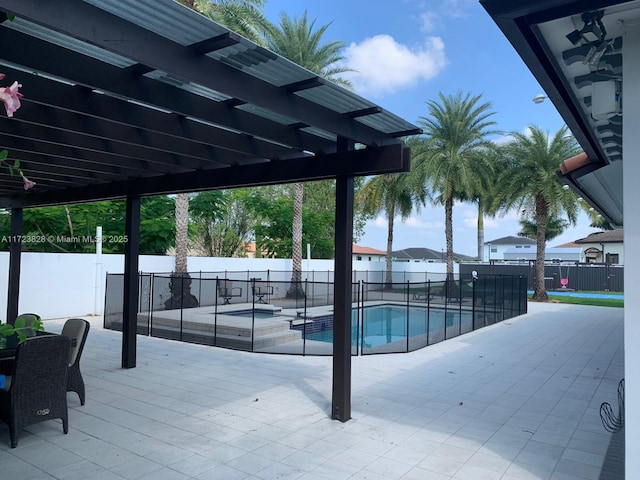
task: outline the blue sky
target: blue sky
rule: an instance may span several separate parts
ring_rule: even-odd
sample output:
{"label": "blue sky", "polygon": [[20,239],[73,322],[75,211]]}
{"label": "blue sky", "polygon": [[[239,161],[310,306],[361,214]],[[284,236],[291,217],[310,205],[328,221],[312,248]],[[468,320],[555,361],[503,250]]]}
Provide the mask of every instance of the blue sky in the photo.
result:
{"label": "blue sky", "polygon": [[[325,0],[321,2],[305,2],[289,0],[267,0],[265,10],[267,17],[275,22],[282,10],[292,17],[302,15],[307,10],[310,19],[316,19],[316,26],[332,23],[324,37],[326,41],[339,40],[345,42],[346,65],[358,72],[350,77],[357,93],[411,122],[427,114],[426,101],[437,98],[438,91],[450,96],[458,91],[475,95],[482,94],[482,100],[492,104],[497,129],[505,132],[525,130],[528,125],[535,124],[553,133],[565,124],[551,103],[533,104],[532,98],[543,90],[477,0],[397,0],[393,2],[378,0]],[[445,247],[444,209],[426,206],[403,222],[396,219],[393,248],[426,247],[439,250]],[[476,210],[473,205],[459,203],[454,208],[454,252],[476,255]],[[519,227],[516,213],[510,213],[503,217],[485,218],[485,241],[517,234]],[[359,240],[360,245],[386,250],[387,223],[385,218],[380,217],[368,223],[364,237]],[[584,237],[593,231],[586,215],[582,213],[577,225],[549,243],[553,246]]]}

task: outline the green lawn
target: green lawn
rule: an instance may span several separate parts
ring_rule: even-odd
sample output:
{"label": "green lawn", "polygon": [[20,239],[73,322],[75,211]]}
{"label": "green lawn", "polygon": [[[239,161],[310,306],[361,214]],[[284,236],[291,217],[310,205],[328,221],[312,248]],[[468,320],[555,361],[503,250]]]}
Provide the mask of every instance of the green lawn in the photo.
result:
{"label": "green lawn", "polygon": [[[564,296],[558,296],[548,292],[549,299],[554,302],[566,304],[587,305],[599,306],[616,307],[620,308],[624,307],[624,300],[620,299],[592,298],[588,298]],[[527,298],[531,299],[533,295],[529,294]]]}

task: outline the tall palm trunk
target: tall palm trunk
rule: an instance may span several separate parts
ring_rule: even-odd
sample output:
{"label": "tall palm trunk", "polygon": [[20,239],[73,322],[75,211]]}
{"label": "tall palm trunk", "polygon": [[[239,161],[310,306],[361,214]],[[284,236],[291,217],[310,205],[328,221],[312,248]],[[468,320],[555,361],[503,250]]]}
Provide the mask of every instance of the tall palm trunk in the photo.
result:
{"label": "tall palm trunk", "polygon": [[199,303],[196,297],[191,294],[191,279],[188,273],[187,264],[188,220],[189,204],[189,198],[188,194],[177,194],[175,202],[175,220],[176,226],[175,249],[175,268],[170,281],[169,287],[171,296],[165,302],[165,307],[169,309],[197,307]]}
{"label": "tall palm trunk", "polygon": [[536,238],[536,248],[537,246],[534,282],[534,289],[533,300],[544,302],[549,301],[544,282],[545,260],[546,234],[546,224],[548,216],[548,205],[545,199],[542,195],[537,195],[535,199],[535,212],[537,233]]}
{"label": "tall palm trunk", "polygon": [[453,270],[453,229],[452,222],[453,198],[448,198],[445,202],[445,225],[446,247],[446,273],[447,281],[454,281]]}
{"label": "tall palm trunk", "polygon": [[483,221],[484,210],[481,198],[478,201],[478,207],[477,230],[477,251],[478,261],[482,262],[484,253],[484,219]]}
{"label": "tall palm trunk", "polygon": [[392,254],[393,234],[394,224],[395,210],[395,206],[392,202],[387,206],[388,224],[387,247],[386,264],[386,268],[385,289],[392,289]]}
{"label": "tall palm trunk", "polygon": [[182,274],[187,274],[187,252],[188,230],[188,222],[189,200],[188,194],[183,194],[176,195],[175,206],[175,219],[176,227],[175,250],[175,273]]}
{"label": "tall palm trunk", "polygon": [[291,285],[287,293],[287,298],[297,298],[304,297],[305,293],[301,285],[302,257],[302,234],[303,228],[302,211],[304,192],[304,186],[301,182],[294,185],[294,192],[292,234],[292,268]]}

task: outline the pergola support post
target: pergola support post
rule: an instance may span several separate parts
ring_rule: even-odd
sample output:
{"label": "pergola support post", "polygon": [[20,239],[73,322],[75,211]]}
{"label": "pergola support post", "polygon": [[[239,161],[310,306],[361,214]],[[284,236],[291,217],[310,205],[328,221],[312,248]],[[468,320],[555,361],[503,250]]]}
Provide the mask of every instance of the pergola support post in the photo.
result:
{"label": "pergola support post", "polygon": [[122,368],[136,368],[136,343],[139,288],[138,281],[138,262],[140,239],[140,196],[126,198],[125,239],[124,278],[123,313],[123,321],[122,332],[123,336],[122,353]]}
{"label": "pergola support post", "polygon": [[[333,363],[332,418],[344,422],[348,421],[351,417],[351,330],[352,290],[352,253],[353,231],[354,185],[354,176],[339,176],[336,181],[335,242],[334,281],[334,314]],[[338,150],[343,151],[353,149],[353,143],[343,138],[338,138]]]}
{"label": "pergola support post", "polygon": [[23,222],[23,212],[22,208],[11,208],[11,231],[8,279],[7,318],[6,319],[7,323],[13,324],[18,314],[18,310],[20,283],[21,251],[21,241]]}

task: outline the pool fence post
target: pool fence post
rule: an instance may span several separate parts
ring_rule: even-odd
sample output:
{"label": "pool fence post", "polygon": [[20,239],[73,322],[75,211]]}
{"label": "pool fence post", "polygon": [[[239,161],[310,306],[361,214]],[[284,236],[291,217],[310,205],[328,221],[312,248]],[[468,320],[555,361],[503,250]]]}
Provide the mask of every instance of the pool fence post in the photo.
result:
{"label": "pool fence post", "polygon": [[409,320],[410,316],[409,311],[410,313],[410,281],[407,281],[406,298],[407,311],[406,316],[406,348],[407,354],[409,351],[409,329],[410,325]]}

